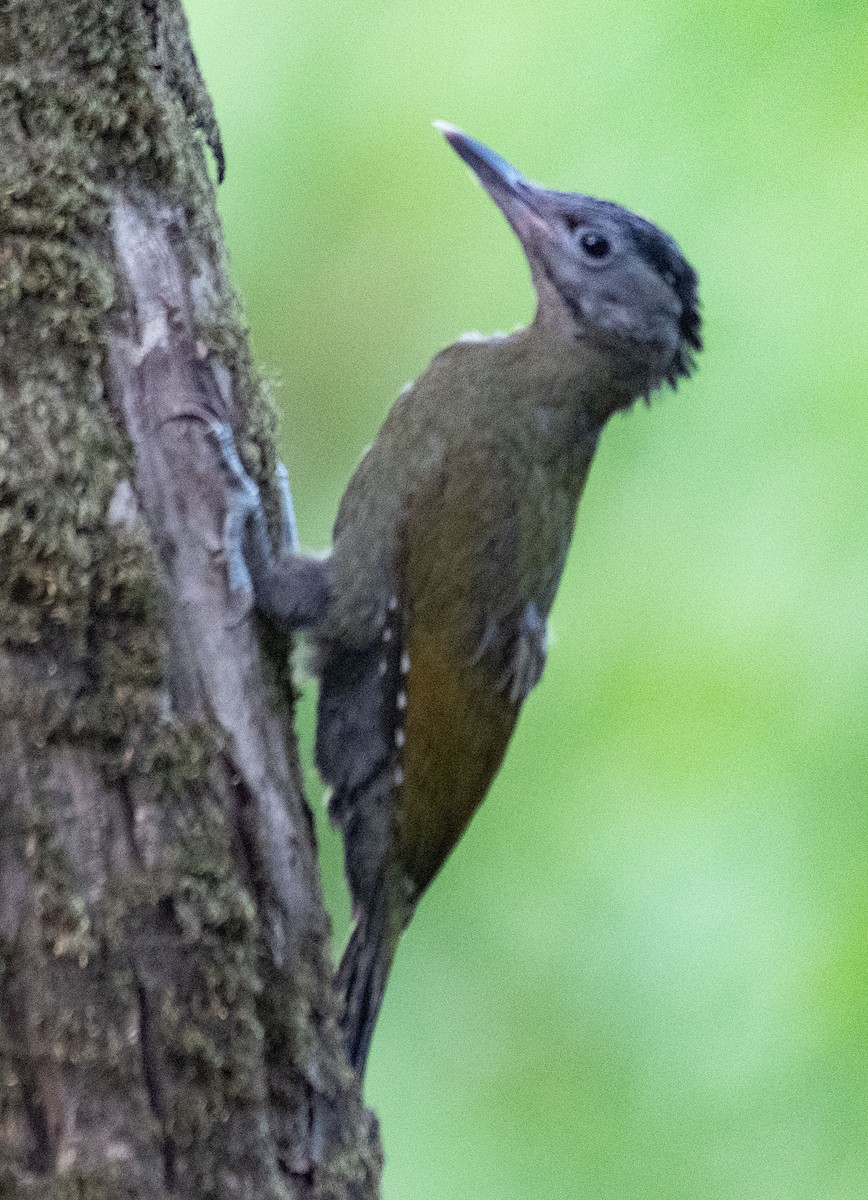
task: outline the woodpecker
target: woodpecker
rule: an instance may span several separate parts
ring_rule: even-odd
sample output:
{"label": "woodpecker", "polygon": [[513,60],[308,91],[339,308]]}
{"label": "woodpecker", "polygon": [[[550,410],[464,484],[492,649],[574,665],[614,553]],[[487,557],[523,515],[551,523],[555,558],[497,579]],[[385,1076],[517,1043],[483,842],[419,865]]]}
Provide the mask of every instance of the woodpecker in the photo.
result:
{"label": "woodpecker", "polygon": [[436,125],[497,205],[524,249],[537,299],[535,319],[514,334],[464,338],[438,353],[422,376],[400,395],[347,487],[338,511],[331,552],[323,560],[300,555],[289,520],[282,553],[272,553],[256,487],[244,472],[227,427],[217,433],[233,487],[226,527],[230,583],[251,589],[258,608],[312,632],[319,687],[315,759],[330,792],[329,817],[341,829],[355,924],[337,973],[349,1059],[362,1074],[395,950],[418,902],[464,831],[498,771],[523,703],[543,672],[547,649],[547,622],[570,543],[578,504],[601,431],[611,415],[690,374],[701,343],[696,274],[671,238],[653,224],[614,203],[544,188],[528,180],[496,153],[448,124]]}

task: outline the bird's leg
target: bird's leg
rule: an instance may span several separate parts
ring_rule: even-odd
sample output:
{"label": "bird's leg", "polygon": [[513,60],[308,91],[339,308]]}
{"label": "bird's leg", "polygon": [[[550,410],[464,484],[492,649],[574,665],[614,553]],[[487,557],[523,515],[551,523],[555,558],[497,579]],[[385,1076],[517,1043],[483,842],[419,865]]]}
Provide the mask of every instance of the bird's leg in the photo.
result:
{"label": "bird's leg", "polygon": [[286,468],[280,463],[275,474],[281,505],[281,546],[278,555],[274,554],[258,487],[241,463],[229,424],[215,422],[210,428],[229,482],[224,530],[224,544],[230,588],[251,592],[260,611],[285,621],[295,628],[316,624],[324,616],[329,600],[327,561],[299,553],[297,530]]}
{"label": "bird's leg", "polygon": [[508,690],[510,702],[514,704],[523,702],[541,677],[546,661],[548,641],[546,621],[540,616],[535,602],[529,602],[524,608],[509,665],[498,681],[498,690]]}
{"label": "bird's leg", "polygon": [[275,471],[275,485],[278,491],[280,503],[281,531],[282,554],[298,554],[300,547],[297,525],[292,497],[289,482],[288,472],[283,462],[278,462]]}

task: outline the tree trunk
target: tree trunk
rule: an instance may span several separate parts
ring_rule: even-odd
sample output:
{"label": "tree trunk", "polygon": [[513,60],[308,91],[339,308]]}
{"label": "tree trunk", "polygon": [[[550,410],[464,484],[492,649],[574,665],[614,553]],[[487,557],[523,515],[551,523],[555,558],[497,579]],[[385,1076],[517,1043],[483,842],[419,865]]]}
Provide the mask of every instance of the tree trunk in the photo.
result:
{"label": "tree trunk", "polygon": [[250,362],[246,334],[227,275],[203,139],[222,173],[222,153],[211,105],[197,69],[179,0],[0,0],[0,1195],[33,1198],[370,1198],[378,1195],[379,1135],[344,1056],[336,1012],[312,825],[301,789],[280,638],[261,639],[244,598],[228,592],[221,548],[226,484],[201,413],[232,421],[243,456],[273,506],[272,412]]}

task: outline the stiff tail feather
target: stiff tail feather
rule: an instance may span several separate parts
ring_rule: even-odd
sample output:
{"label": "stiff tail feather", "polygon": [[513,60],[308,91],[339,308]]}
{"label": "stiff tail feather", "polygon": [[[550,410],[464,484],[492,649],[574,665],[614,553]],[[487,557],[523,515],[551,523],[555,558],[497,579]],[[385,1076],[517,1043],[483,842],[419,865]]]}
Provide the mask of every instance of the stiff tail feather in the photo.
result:
{"label": "stiff tail feather", "polygon": [[386,888],[382,885],[376,888],[372,904],[360,914],[337,971],[336,984],[344,999],[343,1026],[348,1056],[353,1067],[359,1075],[363,1075],[376,1022],[382,1002],[397,942],[390,929]]}

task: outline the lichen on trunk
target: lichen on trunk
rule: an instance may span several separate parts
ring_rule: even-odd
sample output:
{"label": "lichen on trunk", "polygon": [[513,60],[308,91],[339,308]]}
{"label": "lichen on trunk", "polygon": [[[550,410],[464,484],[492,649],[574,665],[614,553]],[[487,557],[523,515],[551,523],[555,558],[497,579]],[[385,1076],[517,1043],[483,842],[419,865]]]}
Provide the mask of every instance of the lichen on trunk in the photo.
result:
{"label": "lichen on trunk", "polygon": [[249,468],[269,493],[274,467],[272,411],[249,357],[245,326],[228,280],[206,152],[221,175],[223,149],[176,0],[0,0],[0,1014],[0,1194],[25,1197],[373,1197],[378,1193],[379,1151],[375,1121],[364,1109],[340,1043],[311,821],[301,791],[289,702],[273,703],[282,666],[280,648],[263,654],[244,602],[228,594],[220,548],[225,486],[201,412],[232,420]]}

